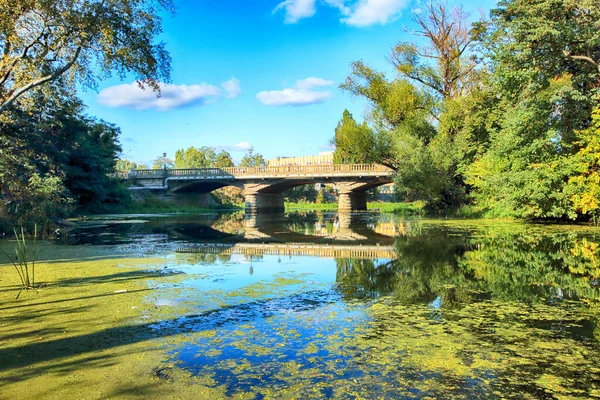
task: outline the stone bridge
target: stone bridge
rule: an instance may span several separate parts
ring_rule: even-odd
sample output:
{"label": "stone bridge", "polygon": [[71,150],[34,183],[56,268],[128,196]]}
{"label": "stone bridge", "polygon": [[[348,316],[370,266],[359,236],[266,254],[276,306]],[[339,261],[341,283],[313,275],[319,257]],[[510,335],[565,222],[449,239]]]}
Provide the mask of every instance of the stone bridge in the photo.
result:
{"label": "stone bridge", "polygon": [[258,211],[281,212],[285,209],[283,192],[297,186],[320,183],[333,186],[338,195],[340,211],[366,210],[366,191],[381,185],[393,182],[394,171],[384,166],[376,164],[324,164],[318,165],[244,167],[187,169],[171,169],[137,170],[129,172],[127,179],[132,183],[131,190],[170,196],[181,194],[205,194],[226,186],[233,186],[241,189],[245,198],[247,213],[253,213]]}

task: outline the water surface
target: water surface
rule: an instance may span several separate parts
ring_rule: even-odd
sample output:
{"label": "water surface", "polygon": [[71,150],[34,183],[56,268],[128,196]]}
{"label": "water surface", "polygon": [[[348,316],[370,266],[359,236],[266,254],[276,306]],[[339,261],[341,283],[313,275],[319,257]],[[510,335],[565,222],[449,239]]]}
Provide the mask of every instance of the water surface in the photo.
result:
{"label": "water surface", "polygon": [[[204,379],[199,384],[219,389],[224,396],[251,398],[600,398],[599,323],[599,236],[594,228],[489,222],[435,221],[374,214],[340,215],[328,213],[289,214],[282,218],[248,218],[238,213],[221,215],[104,217],[88,220],[83,227],[61,233],[57,243],[42,246],[41,257],[49,260],[96,249],[122,256],[151,260],[148,265],[149,276],[137,283],[149,292],[140,298],[146,309],[141,315],[132,315],[128,323],[144,325],[143,336],[161,351],[161,361],[151,370],[157,379],[176,386],[174,377],[183,372],[188,379]],[[160,274],[169,274],[177,279],[162,279]]]}

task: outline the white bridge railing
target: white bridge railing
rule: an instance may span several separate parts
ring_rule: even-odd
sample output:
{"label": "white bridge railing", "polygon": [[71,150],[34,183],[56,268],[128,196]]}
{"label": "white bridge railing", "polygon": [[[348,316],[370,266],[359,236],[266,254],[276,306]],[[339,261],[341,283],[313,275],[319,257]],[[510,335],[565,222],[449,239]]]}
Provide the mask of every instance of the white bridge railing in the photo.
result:
{"label": "white bridge railing", "polygon": [[389,175],[393,173],[393,169],[377,164],[320,164],[318,165],[273,166],[244,167],[205,168],[183,169],[157,169],[135,170],[129,172],[126,177],[130,179],[141,178],[195,177],[216,177],[229,176],[233,178],[248,176],[264,176],[272,177],[292,175],[313,175],[342,174],[357,175],[361,173],[380,173],[383,175]]}

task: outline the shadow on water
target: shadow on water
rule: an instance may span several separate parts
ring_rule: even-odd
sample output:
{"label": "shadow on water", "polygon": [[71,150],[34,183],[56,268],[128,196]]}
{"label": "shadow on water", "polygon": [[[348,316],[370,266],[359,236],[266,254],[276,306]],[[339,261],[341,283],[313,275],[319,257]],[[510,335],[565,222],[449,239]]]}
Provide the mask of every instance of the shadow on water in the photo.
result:
{"label": "shadow on water", "polygon": [[[27,367],[27,372],[19,374],[19,380],[45,373],[45,369],[54,370],[61,359],[104,350],[109,348],[118,347],[146,340],[214,329],[230,324],[241,324],[258,319],[267,319],[283,311],[297,313],[309,311],[339,301],[339,295],[330,291],[311,291],[278,298],[251,301],[223,307],[193,315],[189,315],[158,322],[116,327],[84,335],[28,344],[20,347],[0,349],[0,371],[18,367]],[[52,313],[75,314],[86,306],[82,306],[40,311],[25,311],[14,317],[25,320],[42,316],[43,312]],[[53,364],[37,368],[32,365],[52,360]],[[87,297],[69,299],[69,301],[82,300]],[[120,295],[112,293],[107,295]]]}

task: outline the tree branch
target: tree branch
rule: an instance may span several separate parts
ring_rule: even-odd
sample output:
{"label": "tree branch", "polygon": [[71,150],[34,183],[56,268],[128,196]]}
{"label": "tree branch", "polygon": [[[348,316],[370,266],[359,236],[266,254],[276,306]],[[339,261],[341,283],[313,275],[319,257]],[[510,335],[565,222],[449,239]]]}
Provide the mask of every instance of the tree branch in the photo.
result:
{"label": "tree branch", "polygon": [[33,81],[19,89],[15,90],[11,96],[2,104],[0,106],[0,114],[6,110],[14,101],[28,91],[36,87],[53,80],[64,73],[72,67],[77,60],[82,50],[82,46],[78,46],[76,51],[72,59],[66,64],[53,73]]}

